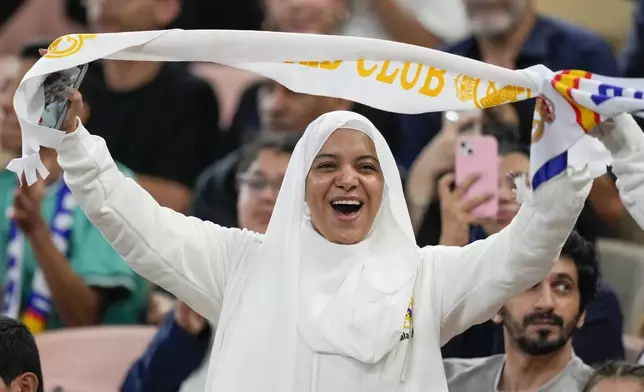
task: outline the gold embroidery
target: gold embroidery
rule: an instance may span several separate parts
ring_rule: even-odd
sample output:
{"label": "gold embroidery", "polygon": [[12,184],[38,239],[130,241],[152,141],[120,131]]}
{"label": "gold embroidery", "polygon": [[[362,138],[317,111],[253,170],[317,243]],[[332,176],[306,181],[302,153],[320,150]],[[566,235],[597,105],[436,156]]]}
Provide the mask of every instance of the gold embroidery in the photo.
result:
{"label": "gold embroidery", "polygon": [[43,57],[52,58],[63,58],[71,56],[77,53],[82,49],[85,40],[90,39],[95,39],[97,35],[95,34],[73,34],[57,38],[49,47],[47,54]]}

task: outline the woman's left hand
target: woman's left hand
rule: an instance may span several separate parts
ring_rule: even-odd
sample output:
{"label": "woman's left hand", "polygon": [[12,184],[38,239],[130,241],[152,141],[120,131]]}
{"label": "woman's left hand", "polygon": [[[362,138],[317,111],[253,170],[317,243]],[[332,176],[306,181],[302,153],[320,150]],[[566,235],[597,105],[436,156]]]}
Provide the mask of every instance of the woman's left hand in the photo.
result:
{"label": "woman's left hand", "polygon": [[[65,133],[69,133],[74,132],[77,128],[79,124],[77,118],[81,116],[83,111],[83,99],[81,94],[78,90],[73,90],[68,98],[69,102],[70,102],[68,111],[62,125],[62,129]],[[39,52],[41,56],[47,55],[47,49],[40,49]]]}

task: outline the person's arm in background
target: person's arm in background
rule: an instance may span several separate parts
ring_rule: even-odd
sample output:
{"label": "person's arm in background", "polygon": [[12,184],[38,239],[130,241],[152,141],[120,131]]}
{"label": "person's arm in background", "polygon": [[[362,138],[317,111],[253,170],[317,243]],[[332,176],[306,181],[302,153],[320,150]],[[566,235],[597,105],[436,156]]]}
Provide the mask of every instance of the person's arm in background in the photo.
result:
{"label": "person's arm in background", "polygon": [[422,151],[412,165],[408,175],[408,180],[406,186],[406,194],[412,225],[417,234],[421,226],[428,207],[437,196],[436,185],[440,175],[453,169],[455,157],[456,140],[462,128],[478,120],[473,116],[467,116],[456,122],[446,121],[442,130]]}
{"label": "person's arm in background", "polygon": [[611,153],[613,159],[612,170],[617,178],[616,182],[620,197],[625,207],[641,228],[644,228],[644,134],[630,114],[621,114],[612,120],[606,121],[600,125],[596,131],[600,140]]}
{"label": "person's arm in background", "polygon": [[430,267],[431,292],[427,294],[434,296],[441,313],[441,345],[470,327],[490,319],[507,300],[521,293],[547,276],[558,257],[581,211],[592,184],[592,180],[587,170],[576,172],[565,172],[543,184],[528,197],[509,226],[484,240],[474,242],[464,247],[450,247],[440,246],[423,248]]}
{"label": "person's arm in background", "polygon": [[200,316],[183,303],[179,302],[176,308],[167,315],[154,338],[140,358],[130,368],[121,386],[120,392],[176,392],[180,390],[181,385],[194,371],[198,369],[207,354],[211,335],[213,332],[207,321]]}
{"label": "person's arm in background", "polygon": [[462,1],[443,0],[369,0],[383,28],[393,40],[425,47],[436,48],[444,42],[453,42],[465,38],[469,31],[469,24]]}
{"label": "person's arm in background", "polygon": [[158,149],[155,154],[156,162],[151,163],[150,167],[154,167],[155,174],[137,173],[137,179],[140,185],[153,196],[158,203],[175,211],[183,213],[187,212],[191,203],[192,189],[198,176],[208,165],[214,161],[219,139],[219,105],[215,94],[211,87],[205,81],[194,86],[190,102],[182,106],[186,108],[182,122],[174,131],[174,135],[158,135],[161,139]]}
{"label": "person's arm in background", "polygon": [[31,246],[35,258],[47,284],[50,289],[53,305],[63,324],[68,327],[88,326],[98,324],[101,316],[101,310],[105,297],[103,291],[92,287],[85,282],[73,268],[66,255],[61,252],[55,245],[50,229],[41,212],[41,202],[45,189],[44,181],[41,180],[31,186],[24,184],[18,189],[15,195],[12,211],[12,217],[25,235]]}
{"label": "person's arm in background", "polygon": [[439,175],[444,172],[439,164],[441,161],[434,161],[435,156],[430,144],[423,152],[409,172],[408,180],[406,188],[406,192],[408,207],[413,228],[416,233],[419,231],[426,213],[427,209],[436,195],[436,185]]}
{"label": "person's arm in background", "polygon": [[470,199],[465,199],[466,190],[475,183],[479,178],[475,176],[470,176],[462,185],[456,186],[452,191],[451,186],[456,183],[454,175],[450,173],[441,178],[438,185],[438,192],[440,200],[441,214],[441,222],[442,224],[439,245],[450,246],[466,246],[470,241],[470,227],[478,223],[478,220],[471,215],[471,211],[491,198],[493,194],[482,194]]}
{"label": "person's arm in background", "polygon": [[372,5],[384,29],[388,34],[392,40],[419,46],[430,48],[435,48],[441,43],[441,39],[436,35],[425,27],[414,15],[404,8],[395,0],[371,0]]}
{"label": "person's arm in background", "polygon": [[624,77],[633,78],[644,78],[644,0],[637,0],[636,8],[631,32],[628,39],[626,46],[622,55],[620,66],[620,75]]}

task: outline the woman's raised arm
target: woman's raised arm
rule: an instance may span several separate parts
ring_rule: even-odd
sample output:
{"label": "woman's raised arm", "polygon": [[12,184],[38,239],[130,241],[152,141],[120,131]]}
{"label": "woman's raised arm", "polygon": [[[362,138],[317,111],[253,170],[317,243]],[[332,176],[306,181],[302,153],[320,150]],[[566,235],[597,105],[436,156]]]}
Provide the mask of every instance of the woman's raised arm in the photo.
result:
{"label": "woman's raised arm", "polygon": [[169,291],[216,324],[218,320],[226,284],[242,262],[250,257],[261,243],[261,235],[242,230],[226,228],[183,215],[161,206],[141,187],[133,180],[125,177],[117,168],[103,139],[91,135],[78,120],[76,130],[67,134],[58,150],[58,161],[64,172],[64,179],[90,220],[125,260],[137,273]]}

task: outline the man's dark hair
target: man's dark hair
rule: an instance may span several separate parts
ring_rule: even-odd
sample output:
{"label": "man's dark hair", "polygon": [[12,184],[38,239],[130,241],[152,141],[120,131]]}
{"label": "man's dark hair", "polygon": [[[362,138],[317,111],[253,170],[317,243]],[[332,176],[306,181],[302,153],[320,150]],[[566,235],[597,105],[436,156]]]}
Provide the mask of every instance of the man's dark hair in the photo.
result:
{"label": "man's dark hair", "polygon": [[266,149],[273,149],[288,154],[292,154],[301,136],[298,134],[290,132],[266,132],[260,134],[259,138],[254,142],[246,146],[242,151],[241,157],[236,171],[239,174],[245,173],[257,158],[261,152]]}
{"label": "man's dark hair", "polygon": [[489,111],[484,111],[484,121],[482,127],[482,134],[496,137],[498,139],[504,139],[513,140],[519,142],[520,140],[520,129],[518,125],[511,122],[506,121],[502,118],[494,111]]}
{"label": "man's dark hair", "polygon": [[620,361],[611,361],[598,367],[589,379],[582,392],[588,392],[600,382],[606,379],[625,379],[632,380],[638,383],[644,388],[644,366],[641,365],[628,363]]}
{"label": "man's dark hair", "polygon": [[509,154],[516,153],[524,155],[529,158],[530,154],[529,147],[517,141],[512,138],[497,138],[498,144],[498,152],[499,156],[503,157]]}
{"label": "man's dark hair", "polygon": [[53,41],[48,39],[39,39],[30,41],[23,45],[20,52],[20,58],[24,59],[29,58],[39,59],[41,56],[39,52],[40,49],[47,49]]}
{"label": "man's dark hair", "polygon": [[0,377],[7,386],[14,380],[25,373],[32,373],[38,378],[38,392],[43,392],[43,383],[39,352],[34,337],[24,324],[18,321],[2,316],[0,316]]}
{"label": "man's dark hair", "polygon": [[570,258],[574,263],[576,267],[578,275],[578,287],[580,295],[580,313],[584,311],[587,305],[595,296],[597,291],[599,279],[599,267],[597,253],[594,245],[585,239],[577,232],[573,230],[565,243],[561,252],[561,256]]}

